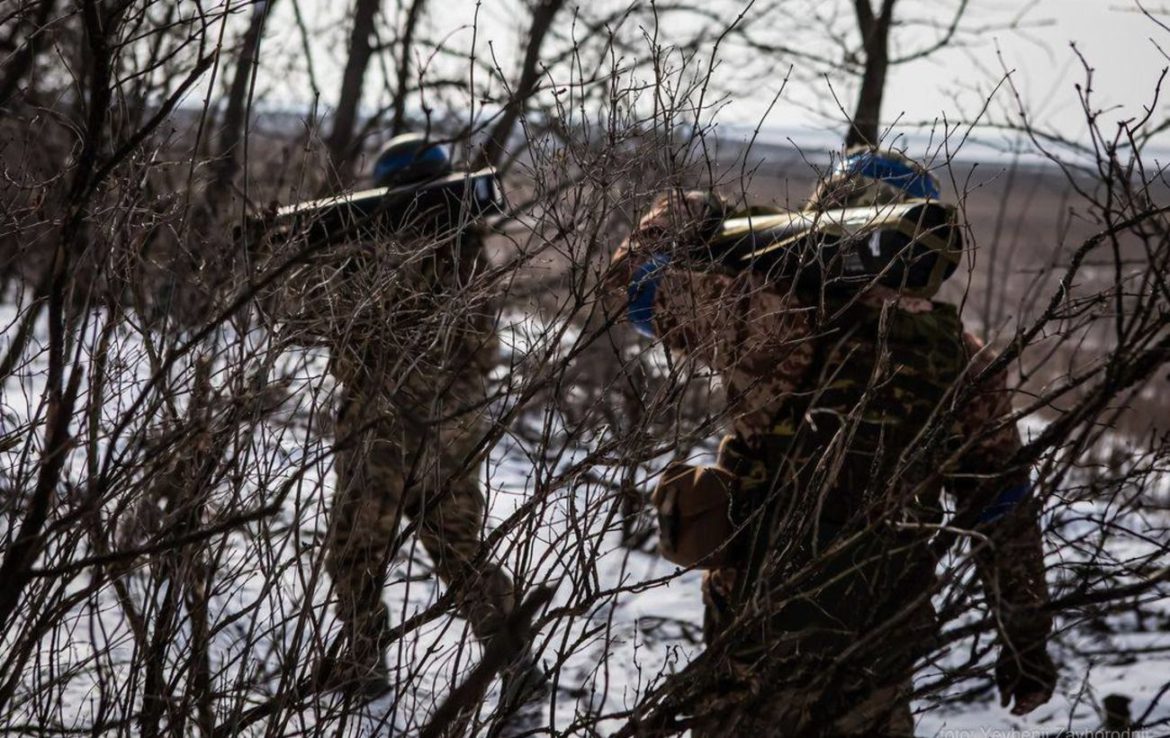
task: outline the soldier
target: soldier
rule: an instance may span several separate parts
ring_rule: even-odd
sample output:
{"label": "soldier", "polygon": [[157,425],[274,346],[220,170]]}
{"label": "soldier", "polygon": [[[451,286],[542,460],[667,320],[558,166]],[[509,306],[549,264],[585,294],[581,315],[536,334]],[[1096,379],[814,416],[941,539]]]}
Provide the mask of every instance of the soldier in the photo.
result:
{"label": "soldier", "polygon": [[[491,305],[477,281],[485,266],[481,235],[458,214],[441,211],[423,213],[375,244],[354,243],[352,251],[330,254],[335,276],[316,305],[327,314],[323,324],[331,350],[331,369],[341,387],[336,424],[336,488],[326,544],[325,566],[332,579],[346,646],[328,676],[328,684],[374,694],[387,688],[385,654],[391,631],[383,596],[389,563],[401,544],[400,530],[407,521],[432,559],[440,578],[459,583],[454,604],[483,643],[498,635],[514,604],[513,584],[500,565],[478,559],[485,519],[485,502],[478,477],[485,450],[488,374],[496,363],[497,348]],[[382,150],[372,170],[375,186],[398,187],[451,173],[447,152],[414,133],[395,137]]]}
{"label": "soldier", "polygon": [[[723,202],[711,193],[689,192],[662,195],[616,254],[609,278],[610,293],[638,331],[656,336],[667,348],[710,366],[724,377],[731,431],[721,444],[718,466],[731,473],[731,503],[717,509],[739,531],[729,542],[724,563],[704,575],[705,633],[714,672],[692,723],[693,736],[912,736],[911,683],[915,662],[927,653],[937,624],[930,600],[944,541],[934,536],[943,517],[942,490],[954,500],[954,526],[971,528],[975,564],[998,629],[1001,650],[995,673],[1003,704],[1024,715],[1050,699],[1057,674],[1045,648],[1050,626],[1037,501],[1031,495],[1029,468],[1013,459],[1022,444],[1013,421],[1004,372],[983,376],[994,356],[964,329],[954,306],[876,284],[848,293],[814,290],[752,271],[729,273],[712,265],[703,247],[727,213]],[[810,209],[895,203],[911,198],[939,198],[938,182],[921,167],[896,153],[864,149],[851,151],[810,199]]]}

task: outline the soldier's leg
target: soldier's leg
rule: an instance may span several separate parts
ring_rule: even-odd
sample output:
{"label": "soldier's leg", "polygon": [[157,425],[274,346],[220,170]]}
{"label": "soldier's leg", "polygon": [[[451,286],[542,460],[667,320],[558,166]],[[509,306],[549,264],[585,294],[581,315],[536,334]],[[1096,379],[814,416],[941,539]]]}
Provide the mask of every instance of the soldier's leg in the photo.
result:
{"label": "soldier's leg", "polygon": [[704,643],[710,645],[715,638],[724,631],[733,618],[732,599],[737,578],[736,568],[722,568],[708,571],[704,573],[702,585],[702,595],[704,607],[703,635]]}
{"label": "soldier's leg", "polygon": [[[718,673],[707,693],[700,695],[692,716],[696,721],[691,730],[693,738],[712,738],[725,736],[750,735],[741,729],[746,721],[751,721],[749,705],[758,705],[762,685],[751,662],[755,644],[742,640],[737,643],[725,643],[720,647],[727,649],[714,667]],[[709,648],[724,634],[736,616],[733,597],[739,574],[735,568],[721,568],[705,572],[702,584],[704,611],[703,632],[704,642]],[[758,727],[751,738],[766,738],[767,733],[760,733]]]}
{"label": "soldier's leg", "polygon": [[375,432],[359,431],[360,425],[343,411],[338,420],[337,438],[342,447],[334,457],[337,483],[326,544],[325,567],[333,582],[337,614],[343,625],[343,635],[347,642],[347,658],[371,669],[382,669],[389,625],[387,608],[382,599],[389,563],[395,549],[400,517],[402,476],[394,465],[384,462],[393,457],[391,440]]}
{"label": "soldier's leg", "polygon": [[885,738],[914,738],[914,721],[911,706],[912,682],[908,679],[902,683],[890,685],[876,689],[852,701],[848,709],[842,710],[841,717],[832,724],[833,734],[847,737],[878,736]]}
{"label": "soldier's leg", "polygon": [[416,500],[412,500],[412,517],[417,516],[419,539],[434,561],[437,573],[446,582],[461,582],[456,598],[457,609],[469,622],[475,635],[482,640],[489,639],[499,632],[515,605],[512,581],[498,564],[486,558],[476,561],[483,539],[482,535],[485,505],[478,478],[478,470],[474,470],[440,488],[430,485],[420,488]]}
{"label": "soldier's leg", "polygon": [[852,679],[847,679],[832,711],[838,718],[833,724],[834,733],[843,736],[883,736],[887,738],[914,738],[914,722],[911,704],[915,666],[919,657],[925,653],[935,634],[937,626],[933,611],[929,606],[923,606],[908,623],[885,631],[874,646],[879,650],[863,667],[851,670]]}

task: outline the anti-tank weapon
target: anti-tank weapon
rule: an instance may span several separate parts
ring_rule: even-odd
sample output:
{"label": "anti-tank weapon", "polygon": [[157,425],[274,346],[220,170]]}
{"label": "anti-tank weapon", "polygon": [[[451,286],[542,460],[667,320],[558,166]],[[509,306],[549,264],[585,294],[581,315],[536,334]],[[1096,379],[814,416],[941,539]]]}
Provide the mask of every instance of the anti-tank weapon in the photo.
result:
{"label": "anti-tank weapon", "polygon": [[961,260],[962,246],[961,228],[956,207],[931,200],[912,200],[899,204],[786,213],[753,214],[725,219],[707,245],[710,257],[731,270],[753,269],[770,277],[794,279],[799,286],[854,291],[875,282],[915,295],[929,297],[936,293],[942,283],[953,274]]}
{"label": "anti-tank weapon", "polygon": [[492,167],[471,172],[456,172],[422,182],[395,187],[380,187],[287,205],[264,217],[251,219],[247,225],[251,233],[274,233],[289,237],[296,236],[328,242],[371,239],[416,227],[439,225],[440,229],[460,227],[475,220],[500,212],[501,198],[499,182]]}

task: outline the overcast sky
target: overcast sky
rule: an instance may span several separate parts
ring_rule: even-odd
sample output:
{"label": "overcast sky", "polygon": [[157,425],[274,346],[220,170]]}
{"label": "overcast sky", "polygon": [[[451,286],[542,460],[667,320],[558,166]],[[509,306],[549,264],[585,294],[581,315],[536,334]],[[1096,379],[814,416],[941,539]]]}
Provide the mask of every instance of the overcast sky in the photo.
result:
{"label": "overcast sky", "polygon": [[[1028,16],[1045,25],[1023,31],[987,32],[985,42],[976,48],[941,52],[938,56],[899,67],[889,85],[884,113],[886,120],[904,111],[910,119],[930,118],[948,111],[948,93],[961,87],[961,78],[966,71],[986,82],[990,75],[971,70],[971,55],[987,70],[995,74],[1006,64],[1034,116],[1079,138],[1085,136],[1086,128],[1075,85],[1085,83],[1085,70],[1070,44],[1074,44],[1094,68],[1093,91],[1097,107],[1110,108],[1107,117],[1113,121],[1142,114],[1143,106],[1151,104],[1159,75],[1169,63],[1159,47],[1170,49],[1170,33],[1137,11],[1136,0],[1042,0]],[[1144,4],[1161,21],[1170,21],[1170,15],[1158,0]],[[919,83],[933,88],[933,94],[919,94]],[[972,9],[996,4],[977,0]]]}
{"label": "overcast sky", "polygon": [[[1168,62],[1159,45],[1170,50],[1170,32],[1140,13],[1137,0],[1039,0],[1029,4],[1007,0],[970,0],[967,29],[989,28],[964,37],[965,44],[895,68],[888,82],[882,120],[904,120],[898,131],[918,130],[912,124],[940,119],[971,119],[1007,70],[1034,120],[1077,140],[1086,141],[1086,128],[1075,85],[1085,82],[1085,73],[1070,44],[1074,43],[1094,68],[1094,101],[1111,128],[1117,119],[1137,117],[1152,100],[1157,78]],[[344,41],[348,28],[345,17],[347,3],[312,0],[301,5],[311,29],[315,69],[323,105],[329,106],[337,92]],[[828,131],[843,125],[843,117],[833,112],[829,85],[808,76],[800,84],[792,84],[767,117],[766,126],[774,131]],[[291,23],[291,3],[276,4],[278,18],[264,43],[279,53],[266,56],[271,72],[266,83],[266,100],[296,105],[311,98],[305,78],[288,72],[289,59],[300,65],[302,42]],[[529,19],[517,10],[517,0],[480,0],[475,42],[480,58],[492,52],[505,69],[515,69],[515,51]],[[734,60],[719,71],[753,92],[739,95],[718,114],[721,123],[756,123],[763,114],[789,62],[745,68]],[[434,37],[442,37],[451,49],[470,49],[476,0],[444,0],[428,3],[427,24]],[[900,19],[914,20],[919,8],[944,19],[959,0],[899,0]],[[1004,85],[994,99],[990,115],[1002,119],[1017,108],[1011,90]],[[1144,5],[1159,20],[1170,24],[1170,0],[1152,0]],[[735,0],[707,0],[706,5],[733,16],[744,4]],[[895,38],[903,45],[914,46],[914,32],[929,38],[931,31],[899,29]],[[998,29],[1027,5],[1023,29]],[[596,13],[598,7],[621,5],[617,0],[593,0],[578,5]],[[379,83],[374,82],[366,100],[371,107],[386,103],[377,99]],[[686,29],[662,28],[661,37],[669,42],[672,30],[682,34]],[[809,0],[792,0],[792,8],[809,7]],[[829,118],[810,112],[810,107],[831,112]],[[852,104],[848,90],[841,90],[847,108]],[[815,7],[826,7],[834,0],[823,0]]]}

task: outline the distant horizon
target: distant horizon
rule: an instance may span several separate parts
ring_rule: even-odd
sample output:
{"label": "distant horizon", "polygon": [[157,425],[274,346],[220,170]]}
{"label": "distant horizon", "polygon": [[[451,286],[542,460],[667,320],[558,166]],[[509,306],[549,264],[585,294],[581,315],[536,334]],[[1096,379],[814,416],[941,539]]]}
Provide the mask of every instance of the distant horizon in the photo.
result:
{"label": "distant horizon", "polygon": [[[892,129],[883,144],[904,151],[915,159],[938,160],[940,156],[959,163],[1016,163],[1022,166],[1052,167],[1057,165],[1035,148],[1022,131],[1013,132],[976,126],[969,131],[965,128],[951,133],[948,147],[937,131],[923,131],[910,126]],[[848,122],[842,119],[838,128],[808,125],[777,123],[749,123],[732,120],[715,120],[708,129],[713,131],[719,146],[743,146],[753,141],[753,149],[774,148],[805,152],[820,157],[841,151]],[[254,105],[252,118],[254,123],[273,122],[274,118],[286,117],[299,124],[309,119],[310,109],[299,110],[296,105]],[[1044,147],[1064,163],[1074,165],[1088,163],[1078,160],[1069,147],[1053,143]],[[1159,145],[1147,145],[1143,150],[1145,157],[1164,163],[1170,162],[1170,142]],[[177,110],[196,115],[202,111],[202,105],[184,104]],[[317,110],[317,122],[328,121],[333,110]],[[374,111],[367,109],[361,117],[366,118]]]}

